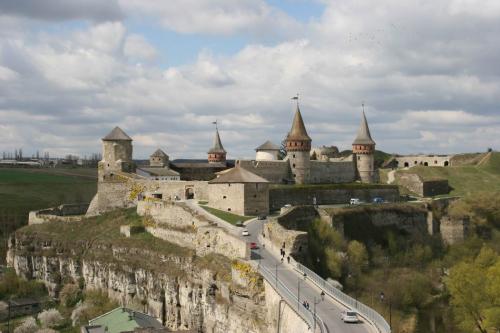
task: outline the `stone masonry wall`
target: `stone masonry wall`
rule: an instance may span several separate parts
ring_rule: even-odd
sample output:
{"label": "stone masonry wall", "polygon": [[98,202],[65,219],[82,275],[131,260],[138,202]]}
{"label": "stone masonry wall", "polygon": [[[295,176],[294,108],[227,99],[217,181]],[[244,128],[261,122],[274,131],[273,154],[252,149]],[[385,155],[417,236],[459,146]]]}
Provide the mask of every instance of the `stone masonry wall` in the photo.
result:
{"label": "stone masonry wall", "polygon": [[137,210],[138,214],[142,216],[147,215],[151,216],[156,224],[147,227],[147,231],[157,237],[187,248],[194,249],[198,255],[202,256],[211,253],[218,253],[229,257],[233,259],[249,257],[249,248],[246,242],[240,239],[223,228],[214,224],[203,216],[198,214],[183,203],[155,202],[139,201]]}
{"label": "stone masonry wall", "polygon": [[269,194],[270,198],[270,211],[277,210],[286,204],[297,205],[311,205],[315,196],[318,205],[335,204],[344,204],[349,203],[350,198],[359,198],[364,201],[370,202],[375,197],[381,197],[388,201],[393,202],[399,200],[399,191],[396,186],[376,189],[353,188],[327,189],[319,187],[317,188],[311,187],[299,188],[291,187],[270,188]]}
{"label": "stone masonry wall", "polygon": [[347,183],[352,182],[356,179],[356,175],[355,164],[351,161],[338,162],[324,161],[316,161],[312,160],[310,164],[311,168],[310,179],[310,183],[316,184],[327,183]]}

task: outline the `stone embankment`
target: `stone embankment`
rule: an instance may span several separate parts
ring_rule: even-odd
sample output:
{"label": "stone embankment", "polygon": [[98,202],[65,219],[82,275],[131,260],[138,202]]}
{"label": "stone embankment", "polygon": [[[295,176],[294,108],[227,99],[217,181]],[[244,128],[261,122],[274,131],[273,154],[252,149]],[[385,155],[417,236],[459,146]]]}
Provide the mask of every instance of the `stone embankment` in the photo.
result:
{"label": "stone embankment", "polygon": [[81,220],[85,215],[90,204],[82,203],[80,204],[64,204],[57,207],[49,208],[36,211],[31,211],[29,214],[28,224],[38,224],[50,221],[60,221],[64,222],[77,221]]}

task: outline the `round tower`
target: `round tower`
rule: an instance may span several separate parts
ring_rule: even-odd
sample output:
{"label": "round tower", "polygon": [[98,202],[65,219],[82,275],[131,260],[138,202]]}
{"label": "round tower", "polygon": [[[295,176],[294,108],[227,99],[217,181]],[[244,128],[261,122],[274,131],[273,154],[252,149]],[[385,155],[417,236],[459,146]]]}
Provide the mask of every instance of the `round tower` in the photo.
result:
{"label": "round tower", "polygon": [[102,160],[99,163],[98,169],[99,173],[99,179],[104,180],[104,175],[111,175],[115,172],[133,172],[134,166],[132,158],[133,147],[132,146],[132,140],[123,130],[116,126],[109,134],[102,138],[103,146]]}
{"label": "round tower", "polygon": [[358,131],[357,135],[352,145],[352,149],[354,156],[358,177],[363,183],[373,183],[375,180],[374,157],[375,147],[375,143],[371,136],[370,132],[364,111],[363,110],[362,117],[360,127]]}
{"label": "round tower", "polygon": [[216,130],[215,134],[213,147],[207,152],[208,156],[208,162],[211,163],[221,163],[225,164],[226,162],[226,155],[227,153],[223,147],[218,130],[217,125],[215,122],[216,126]]}
{"label": "round tower", "polygon": [[310,161],[311,139],[308,135],[303,121],[297,100],[295,115],[293,120],[292,127],[287,137],[286,142],[287,157],[289,161],[293,178],[294,178],[296,184],[305,184],[309,182],[310,176]]}

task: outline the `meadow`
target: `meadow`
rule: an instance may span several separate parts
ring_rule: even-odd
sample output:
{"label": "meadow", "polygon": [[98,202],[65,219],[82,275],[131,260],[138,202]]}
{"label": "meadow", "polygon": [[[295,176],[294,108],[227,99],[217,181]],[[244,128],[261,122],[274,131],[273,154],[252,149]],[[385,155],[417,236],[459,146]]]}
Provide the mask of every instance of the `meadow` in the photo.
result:
{"label": "meadow", "polygon": [[75,203],[90,202],[97,190],[97,169],[77,169],[63,168],[41,169],[0,168],[0,263],[5,261],[6,242],[9,234],[16,229],[27,224],[29,211],[55,206],[65,203]]}

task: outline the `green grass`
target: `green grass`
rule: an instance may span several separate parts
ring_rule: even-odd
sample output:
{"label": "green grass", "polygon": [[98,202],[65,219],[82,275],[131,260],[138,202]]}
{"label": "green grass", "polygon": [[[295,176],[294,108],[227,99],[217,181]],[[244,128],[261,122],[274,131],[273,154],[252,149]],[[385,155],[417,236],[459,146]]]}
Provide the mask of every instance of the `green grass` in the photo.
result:
{"label": "green grass", "polygon": [[500,192],[500,153],[493,153],[490,159],[480,166],[469,165],[442,167],[429,167],[421,166],[413,167],[407,170],[398,170],[397,173],[416,173],[425,180],[440,179],[447,179],[452,189],[449,195],[456,195],[460,196],[480,191],[493,192]]}
{"label": "green grass", "polygon": [[5,261],[5,245],[8,234],[20,227],[27,224],[29,211],[56,206],[65,203],[73,203],[90,202],[97,190],[97,169],[28,169],[0,168],[0,226],[0,262]]}
{"label": "green grass", "polygon": [[239,221],[243,222],[251,219],[255,217],[251,216],[242,216],[227,212],[221,210],[206,206],[202,205],[201,207],[211,214],[234,225]]}

